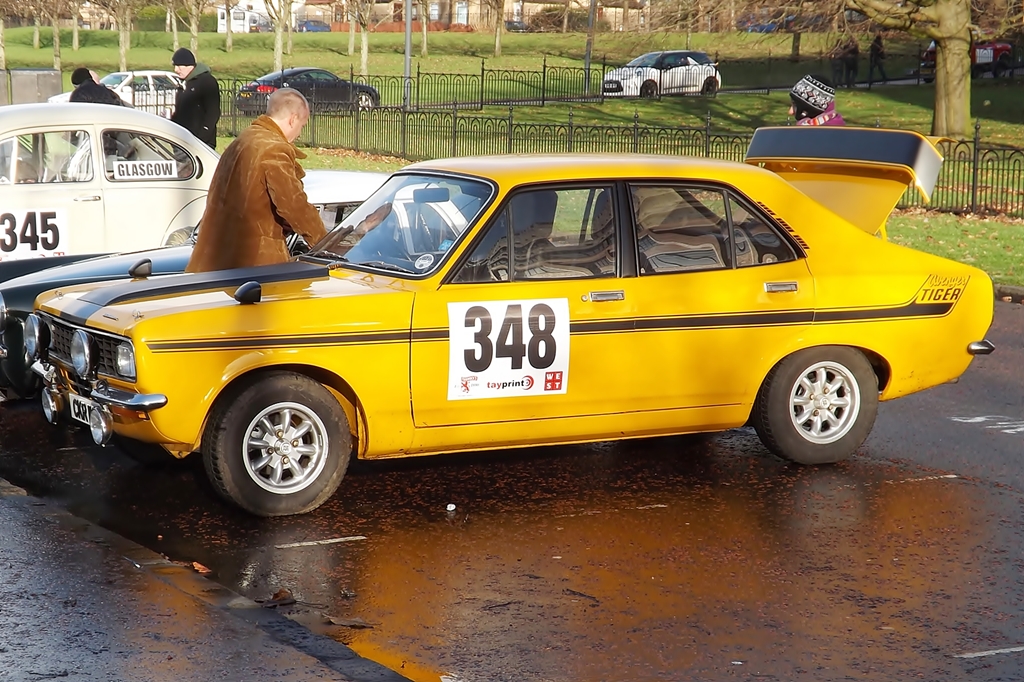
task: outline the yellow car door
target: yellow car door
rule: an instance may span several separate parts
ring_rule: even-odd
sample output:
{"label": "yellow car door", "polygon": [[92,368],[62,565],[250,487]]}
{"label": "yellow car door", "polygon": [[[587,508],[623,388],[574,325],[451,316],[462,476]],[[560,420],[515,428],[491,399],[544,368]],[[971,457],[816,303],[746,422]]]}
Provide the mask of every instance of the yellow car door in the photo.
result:
{"label": "yellow car door", "polygon": [[640,410],[732,406],[751,400],[768,368],[805,333],[813,318],[814,282],[800,253],[801,245],[745,200],[722,187],[666,182],[631,185],[628,189],[636,237],[638,278],[631,282],[630,295],[637,314],[632,342],[615,358],[618,371],[637,378],[628,401]]}
{"label": "yellow car door", "polygon": [[497,211],[463,258],[455,264],[437,290],[417,294],[413,312],[412,353],[412,399],[415,424],[420,427],[546,419],[613,412],[620,408],[616,397],[623,380],[609,364],[609,335],[603,332],[604,327],[627,324],[635,311],[618,275],[619,247],[613,184],[607,183],[530,189],[517,192]]}

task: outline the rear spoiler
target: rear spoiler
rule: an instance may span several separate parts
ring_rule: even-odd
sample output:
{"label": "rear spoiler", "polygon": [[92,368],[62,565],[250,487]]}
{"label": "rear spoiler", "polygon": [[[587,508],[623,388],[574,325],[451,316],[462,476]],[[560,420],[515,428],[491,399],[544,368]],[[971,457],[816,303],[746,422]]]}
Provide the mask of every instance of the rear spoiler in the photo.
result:
{"label": "rear spoiler", "polygon": [[886,239],[886,220],[908,187],[915,187],[927,204],[934,189],[943,159],[936,146],[943,138],[929,138],[910,131],[849,127],[807,126],[758,128],[750,143],[745,162],[771,170],[810,197],[868,233]]}

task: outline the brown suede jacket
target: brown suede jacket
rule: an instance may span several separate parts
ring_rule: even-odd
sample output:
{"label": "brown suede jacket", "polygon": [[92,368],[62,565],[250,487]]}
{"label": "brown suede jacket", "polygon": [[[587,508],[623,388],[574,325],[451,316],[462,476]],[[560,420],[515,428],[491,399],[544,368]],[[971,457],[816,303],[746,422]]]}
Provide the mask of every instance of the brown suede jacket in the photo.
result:
{"label": "brown suede jacket", "polygon": [[305,174],[297,159],[305,156],[287,140],[278,125],[266,115],[260,117],[229,145],[220,159],[212,181],[196,244],[187,267],[186,272],[201,272],[286,262],[290,257],[286,245],[286,229],[300,233],[311,246],[325,236],[326,230],[318,211],[308,201],[301,181]]}

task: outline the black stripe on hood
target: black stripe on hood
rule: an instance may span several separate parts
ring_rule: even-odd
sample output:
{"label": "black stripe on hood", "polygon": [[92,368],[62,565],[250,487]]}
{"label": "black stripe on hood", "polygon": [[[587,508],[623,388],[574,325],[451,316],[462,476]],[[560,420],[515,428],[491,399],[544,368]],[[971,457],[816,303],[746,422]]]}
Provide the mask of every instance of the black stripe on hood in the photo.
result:
{"label": "black stripe on hood", "polygon": [[254,281],[265,284],[301,280],[327,278],[329,267],[306,262],[290,261],[285,263],[253,267],[166,276],[124,281],[94,289],[68,304],[59,314],[60,318],[75,324],[84,325],[90,316],[103,307],[150,298],[177,296],[205,291],[236,287],[250,281]]}

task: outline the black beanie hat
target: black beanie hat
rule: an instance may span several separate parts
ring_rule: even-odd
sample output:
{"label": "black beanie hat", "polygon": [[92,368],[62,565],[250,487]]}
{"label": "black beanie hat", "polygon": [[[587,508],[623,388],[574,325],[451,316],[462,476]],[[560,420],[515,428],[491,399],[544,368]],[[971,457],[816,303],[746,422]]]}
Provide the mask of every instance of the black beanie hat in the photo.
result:
{"label": "black beanie hat", "polygon": [[73,86],[77,86],[84,82],[92,79],[89,69],[83,67],[79,67],[74,70],[71,76],[71,83]]}
{"label": "black beanie hat", "polygon": [[177,66],[196,66],[196,60],[194,55],[188,48],[180,48],[172,55],[172,65]]}
{"label": "black beanie hat", "polygon": [[830,81],[825,77],[816,75],[806,75],[791,89],[790,96],[796,115],[797,120],[817,116],[823,113],[834,100],[835,96],[835,90]]}

